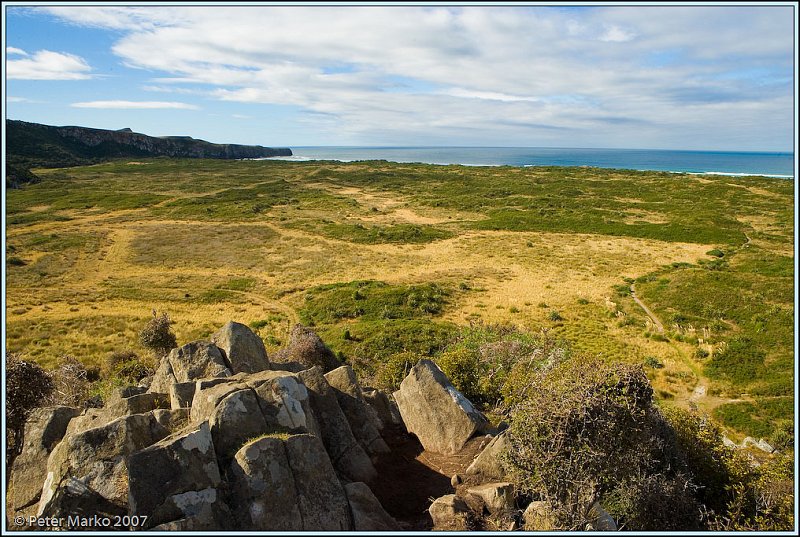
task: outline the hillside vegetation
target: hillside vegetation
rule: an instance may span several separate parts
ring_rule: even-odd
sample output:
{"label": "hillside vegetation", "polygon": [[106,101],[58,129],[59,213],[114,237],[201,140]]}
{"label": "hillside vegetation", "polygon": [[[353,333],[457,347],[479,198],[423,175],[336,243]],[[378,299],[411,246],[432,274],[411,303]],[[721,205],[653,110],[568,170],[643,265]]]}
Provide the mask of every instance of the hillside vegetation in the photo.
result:
{"label": "hillside vegetation", "polygon": [[[502,396],[479,382],[494,370],[475,356],[459,327],[504,322],[566,342],[571,349],[611,362],[644,364],[662,405],[694,407],[713,416],[737,442],[745,435],[771,438],[793,420],[793,183],[769,178],[705,176],[583,168],[434,166],[418,164],[136,159],[73,168],[34,170],[42,182],[7,192],[7,347],[52,369],[67,354],[96,369],[114,351],[146,352],[131,343],[154,309],[168,312],[180,342],[205,337],[230,319],[241,319],[259,332],[272,352],[284,344],[294,322],[312,324],[327,344],[364,377],[388,388],[419,356],[440,356],[457,371],[475,371],[462,379],[489,406]],[[665,328],[663,332],[634,301],[630,286]]]}

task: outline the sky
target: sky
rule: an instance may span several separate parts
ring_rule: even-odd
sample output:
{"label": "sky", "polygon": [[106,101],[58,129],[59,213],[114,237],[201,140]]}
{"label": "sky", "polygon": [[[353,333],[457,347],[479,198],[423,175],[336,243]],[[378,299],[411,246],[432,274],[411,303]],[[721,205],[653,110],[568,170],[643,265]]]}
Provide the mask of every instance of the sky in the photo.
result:
{"label": "sky", "polygon": [[494,146],[671,149],[739,151],[792,151],[794,146],[794,8],[790,5],[535,6],[421,5],[325,6],[223,5],[35,6],[4,3],[5,117],[53,125],[75,125],[108,129],[128,128],[153,136],[188,135],[214,142],[286,146]]}

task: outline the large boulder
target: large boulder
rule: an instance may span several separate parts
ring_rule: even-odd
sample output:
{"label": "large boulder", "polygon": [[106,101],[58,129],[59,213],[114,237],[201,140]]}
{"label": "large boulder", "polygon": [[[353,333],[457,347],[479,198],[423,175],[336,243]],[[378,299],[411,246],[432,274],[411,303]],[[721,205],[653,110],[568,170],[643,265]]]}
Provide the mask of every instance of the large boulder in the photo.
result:
{"label": "large boulder", "polygon": [[344,487],[350,507],[353,519],[354,531],[396,531],[400,530],[400,526],[394,518],[386,512],[370,488],[365,483],[359,482],[348,483]]}
{"label": "large boulder", "polygon": [[244,445],[234,457],[229,474],[231,478],[232,499],[231,504],[235,510],[234,514],[238,522],[238,529],[248,531],[302,531],[303,524],[298,502],[297,491],[289,463],[284,440],[276,435],[254,440]]}
{"label": "large boulder", "polygon": [[244,377],[244,382],[255,391],[264,416],[269,426],[279,429],[284,429],[291,432],[307,432],[320,436],[319,427],[311,409],[308,391],[298,375],[283,371],[264,371]]}
{"label": "large boulder", "polygon": [[219,402],[212,412],[208,421],[217,455],[222,460],[226,461],[233,457],[240,447],[245,444],[247,440],[264,434],[270,430],[262,412],[255,392],[249,388],[244,388],[231,393]]}
{"label": "large boulder", "polygon": [[24,442],[21,452],[14,460],[11,470],[8,488],[7,501],[10,516],[22,516],[26,518],[36,514],[37,505],[42,492],[42,485],[46,478],[48,457],[54,448],[63,438],[71,419],[80,413],[79,409],[65,406],[38,408],[32,410],[26,421],[24,431]]}
{"label": "large boulder", "polygon": [[479,475],[485,478],[494,479],[503,479],[507,473],[503,457],[509,446],[508,434],[503,432],[493,438],[477,456],[466,470],[466,475]]}
{"label": "large boulder", "polygon": [[342,365],[338,359],[313,330],[297,323],[292,330],[287,347],[281,349],[273,355],[273,361],[283,363],[290,363],[295,362],[301,364],[307,368],[318,366],[322,368],[325,373]]}
{"label": "large boulder", "polygon": [[305,370],[297,374],[308,390],[310,406],[319,426],[321,438],[333,464],[339,474],[348,481],[370,482],[378,475],[369,457],[355,438],[348,421],[339,404],[335,392],[323,375],[322,367],[317,366],[310,369]]}
{"label": "large boulder", "polygon": [[263,341],[245,325],[231,321],[226,324],[212,336],[211,340],[225,355],[233,373],[253,373],[269,369],[270,367],[266,350]]}
{"label": "large boulder", "polygon": [[145,413],[157,409],[165,409],[170,408],[170,403],[169,396],[165,393],[150,392],[130,395],[126,397],[111,398],[105,406],[104,410],[109,416],[118,417],[126,415]]}
{"label": "large boulder", "polygon": [[212,343],[204,341],[196,341],[171,350],[169,354],[162,359],[148,390],[149,392],[168,393],[172,384],[212,377],[226,377],[232,374],[224,355],[218,347]]}
{"label": "large boulder", "polygon": [[221,516],[224,509],[217,487],[222,483],[209,425],[203,421],[198,427],[170,436],[151,446],[131,454],[128,459],[128,475],[129,511],[132,516],[147,517],[147,527],[198,516],[222,523]]}
{"label": "large boulder", "polygon": [[552,531],[556,529],[555,524],[555,516],[547,501],[532,501],[525,509],[523,513],[524,526],[524,530],[529,531]]}
{"label": "large boulder", "polygon": [[402,382],[398,391],[394,392],[394,397],[408,431],[415,434],[425,449],[442,454],[454,454],[459,452],[469,438],[488,426],[488,421],[450,382],[434,362],[424,359],[416,364]]}
{"label": "large boulder", "polygon": [[325,378],[333,389],[341,409],[347,419],[354,436],[361,446],[368,454],[375,455],[383,453],[387,453],[391,450],[381,436],[379,431],[381,424],[374,409],[365,401],[353,369],[347,364],[325,374]]}
{"label": "large boulder", "polygon": [[[127,460],[129,455],[154,443],[167,436],[169,431],[158,422],[151,413],[124,416],[104,425],[66,436],[53,450],[47,461],[47,473],[36,515],[65,516],[76,509],[91,512],[99,497],[110,505],[127,512],[128,494],[128,473]],[[80,488],[74,483],[80,482]]]}

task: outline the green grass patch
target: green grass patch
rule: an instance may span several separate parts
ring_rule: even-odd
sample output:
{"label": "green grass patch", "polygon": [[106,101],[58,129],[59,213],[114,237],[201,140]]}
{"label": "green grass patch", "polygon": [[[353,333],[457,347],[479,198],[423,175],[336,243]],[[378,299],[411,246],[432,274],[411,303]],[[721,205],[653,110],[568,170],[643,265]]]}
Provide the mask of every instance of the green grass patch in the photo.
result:
{"label": "green grass patch", "polygon": [[305,300],[299,311],[302,321],[307,324],[315,325],[336,323],[346,319],[362,318],[371,320],[428,318],[442,313],[452,293],[449,289],[439,284],[429,283],[414,285],[391,285],[376,281],[355,281],[347,283],[339,283],[319,286],[311,289],[306,293]]}

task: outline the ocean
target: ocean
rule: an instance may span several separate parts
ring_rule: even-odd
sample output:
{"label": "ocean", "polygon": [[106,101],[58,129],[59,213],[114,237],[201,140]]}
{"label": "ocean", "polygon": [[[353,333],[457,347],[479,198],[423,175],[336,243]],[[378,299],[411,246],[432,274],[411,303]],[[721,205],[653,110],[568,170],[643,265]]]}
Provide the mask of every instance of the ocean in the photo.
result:
{"label": "ocean", "polygon": [[476,166],[591,166],[605,168],[678,172],[744,175],[759,175],[789,178],[794,178],[794,153],[697,151],[619,149],[534,148],[486,147],[292,147],[293,156],[278,158],[298,161],[321,160],[353,161],[358,160],[383,160],[405,163],[416,162],[434,164],[456,164]]}

